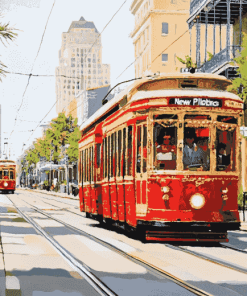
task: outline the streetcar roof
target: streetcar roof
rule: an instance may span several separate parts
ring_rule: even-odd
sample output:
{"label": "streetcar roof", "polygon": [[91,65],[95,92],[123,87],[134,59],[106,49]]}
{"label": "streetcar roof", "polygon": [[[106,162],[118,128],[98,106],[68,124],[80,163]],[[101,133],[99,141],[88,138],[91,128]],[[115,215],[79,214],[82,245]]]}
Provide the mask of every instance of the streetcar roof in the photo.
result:
{"label": "streetcar roof", "polygon": [[134,95],[134,92],[136,90],[141,86],[147,82],[151,82],[156,81],[170,79],[199,79],[216,80],[226,82],[229,86],[232,82],[225,77],[220,75],[215,74],[201,73],[162,73],[159,77],[142,78],[137,80],[128,86],[122,91],[116,95],[108,102],[100,108],[89,118],[81,125],[81,130],[85,129],[94,123],[102,117],[119,104],[122,99],[127,95],[133,94],[130,101],[138,100],[144,98],[143,94],[145,93],[145,98],[151,98],[155,96],[164,96],[164,90],[166,91],[166,96],[178,96],[183,94],[183,96],[197,96],[201,95],[206,96],[212,97],[213,95],[219,97],[223,96],[230,99],[237,100],[241,100],[238,96],[232,93],[225,91],[215,90],[195,89],[191,90],[187,89],[165,89],[161,90],[145,91],[138,91],[138,94]]}
{"label": "streetcar roof", "polygon": [[0,160],[0,164],[7,164],[5,163],[11,164],[15,164],[16,162],[12,160]]}

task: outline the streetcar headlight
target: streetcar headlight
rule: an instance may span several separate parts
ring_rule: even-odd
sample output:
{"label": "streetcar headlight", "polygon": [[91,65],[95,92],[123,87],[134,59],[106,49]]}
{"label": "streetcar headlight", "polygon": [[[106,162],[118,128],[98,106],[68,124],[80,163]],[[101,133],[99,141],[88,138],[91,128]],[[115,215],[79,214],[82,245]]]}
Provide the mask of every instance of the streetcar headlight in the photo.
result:
{"label": "streetcar headlight", "polygon": [[197,193],[193,195],[190,200],[191,207],[196,208],[194,209],[199,209],[203,207],[205,203],[205,199],[203,195],[198,193]]}
{"label": "streetcar headlight", "polygon": [[4,186],[7,187],[8,185],[8,183],[6,182],[4,182]]}
{"label": "streetcar headlight", "polygon": [[161,190],[165,193],[168,193],[170,190],[171,189],[167,186],[163,187],[162,188]]}

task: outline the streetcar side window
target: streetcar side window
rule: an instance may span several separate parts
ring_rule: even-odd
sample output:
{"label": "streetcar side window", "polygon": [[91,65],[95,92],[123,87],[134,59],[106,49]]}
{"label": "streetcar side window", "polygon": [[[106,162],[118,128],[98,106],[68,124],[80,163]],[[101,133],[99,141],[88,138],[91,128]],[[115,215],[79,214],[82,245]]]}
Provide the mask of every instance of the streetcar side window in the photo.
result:
{"label": "streetcar side window", "polygon": [[96,181],[100,181],[100,175],[101,159],[101,144],[96,144]]}
{"label": "streetcar side window", "polygon": [[132,175],[132,163],[133,155],[132,148],[133,150],[132,139],[132,126],[130,126],[128,127],[127,144],[127,175],[130,176]]}
{"label": "streetcar side window", "polygon": [[142,131],[142,126],[140,125],[138,126],[137,127],[137,146],[136,155],[137,153],[136,160],[136,169],[137,173],[141,173],[142,166],[141,159],[141,155],[142,149],[141,145]]}
{"label": "streetcar side window", "polygon": [[136,172],[139,173],[144,173],[146,172],[147,164],[147,126],[145,125],[140,125],[138,126],[137,127],[137,140],[136,159]]}
{"label": "streetcar side window", "polygon": [[81,167],[82,165],[81,170],[81,175],[82,173],[81,177],[81,180],[83,184],[84,178],[84,150],[82,150],[81,154],[82,152],[81,157]]}
{"label": "streetcar side window", "polygon": [[82,164],[82,151],[80,151],[79,154],[79,182],[81,182],[81,178],[82,174],[81,172]]}
{"label": "streetcar side window", "polygon": [[88,155],[88,149],[86,149],[86,180],[88,183],[89,179],[89,170]]}
{"label": "streetcar side window", "polygon": [[14,178],[14,173],[11,169],[9,173],[9,178],[13,180]]}
{"label": "streetcar side window", "polygon": [[123,131],[123,178],[126,174],[126,128],[124,128]]}
{"label": "streetcar side window", "polygon": [[183,156],[183,160],[184,170],[197,171],[210,171],[210,156],[209,143],[210,139],[209,134],[209,128],[201,125],[203,124],[197,123],[198,127],[185,126],[184,131],[184,139]]}
{"label": "streetcar side window", "polygon": [[154,124],[154,134],[153,132],[154,140],[154,169],[159,170],[174,170],[176,169],[177,157],[177,127],[168,125],[164,122],[159,121]]}
{"label": "streetcar side window", "polygon": [[107,176],[107,138],[104,138],[103,143],[104,151],[103,149],[104,157],[104,163],[103,161],[104,165],[104,170],[103,168],[104,174],[104,178],[108,177]]}
{"label": "streetcar side window", "polygon": [[90,163],[90,182],[92,183],[94,180],[94,151],[93,147],[90,147],[90,155],[89,159]]}
{"label": "streetcar side window", "polygon": [[143,172],[145,173],[147,170],[147,127],[145,124],[143,127],[143,153],[142,151],[143,159]]}
{"label": "streetcar side window", "polygon": [[110,162],[111,156],[110,141],[110,136],[107,137],[108,141],[107,150],[108,148],[107,153],[107,161],[108,159],[107,164],[107,176],[109,179],[110,173]]}
{"label": "streetcar side window", "polygon": [[113,177],[113,165],[114,149],[114,138],[113,140],[114,135],[112,133],[111,137],[111,141],[110,152],[111,150],[110,165],[111,169],[110,170],[110,177]]}
{"label": "streetcar side window", "polygon": [[236,129],[224,130],[225,129],[220,127],[216,129],[216,144],[217,142],[216,151],[216,170],[219,171],[235,171],[236,169]]}
{"label": "streetcar side window", "polygon": [[118,132],[118,148],[117,146],[118,150],[117,148],[118,154],[118,159],[117,174],[119,176],[121,175],[121,171],[122,163],[121,165],[122,153],[122,132],[120,129]]}
{"label": "streetcar side window", "polygon": [[117,145],[117,133],[115,132],[113,136],[113,176],[116,176],[117,170],[117,153],[116,149]]}

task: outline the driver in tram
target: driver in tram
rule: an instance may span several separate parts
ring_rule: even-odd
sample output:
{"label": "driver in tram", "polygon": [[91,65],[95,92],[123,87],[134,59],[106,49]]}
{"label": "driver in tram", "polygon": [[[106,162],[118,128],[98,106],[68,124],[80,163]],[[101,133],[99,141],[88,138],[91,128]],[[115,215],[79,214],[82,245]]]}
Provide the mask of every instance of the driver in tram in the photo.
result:
{"label": "driver in tram", "polygon": [[184,169],[189,169],[189,167],[194,165],[198,165],[200,166],[196,169],[198,170],[202,170],[202,167],[200,167],[201,162],[200,155],[200,151],[198,154],[197,144],[196,146],[195,139],[196,137],[194,132],[188,131],[185,134],[185,145],[183,151],[183,159]]}

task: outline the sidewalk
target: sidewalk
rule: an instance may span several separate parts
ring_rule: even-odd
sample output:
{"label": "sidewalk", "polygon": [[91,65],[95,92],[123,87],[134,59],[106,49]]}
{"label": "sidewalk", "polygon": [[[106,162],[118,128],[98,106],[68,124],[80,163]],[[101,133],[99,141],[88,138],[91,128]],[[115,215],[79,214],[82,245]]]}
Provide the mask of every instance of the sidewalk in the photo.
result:
{"label": "sidewalk", "polygon": [[[0,296],[11,296],[51,294],[58,295],[70,294],[83,295],[92,295],[87,293],[87,289],[94,290],[91,286],[88,288],[89,284],[73,269],[67,261],[58,254],[46,239],[36,232],[33,226],[20,216],[17,210],[11,201],[5,195],[0,195]],[[45,227],[62,227],[59,223],[46,224],[44,220]],[[78,291],[85,291],[85,293],[79,294]],[[37,219],[35,212],[33,219]]]}
{"label": "sidewalk", "polygon": [[79,195],[75,196],[71,194],[69,196],[67,193],[63,193],[52,191],[43,190],[35,189],[31,189],[27,187],[23,188],[24,187],[20,187],[16,189],[19,190],[25,190],[36,193],[41,193],[54,196],[66,198],[76,200],[80,201],[79,200]]}

